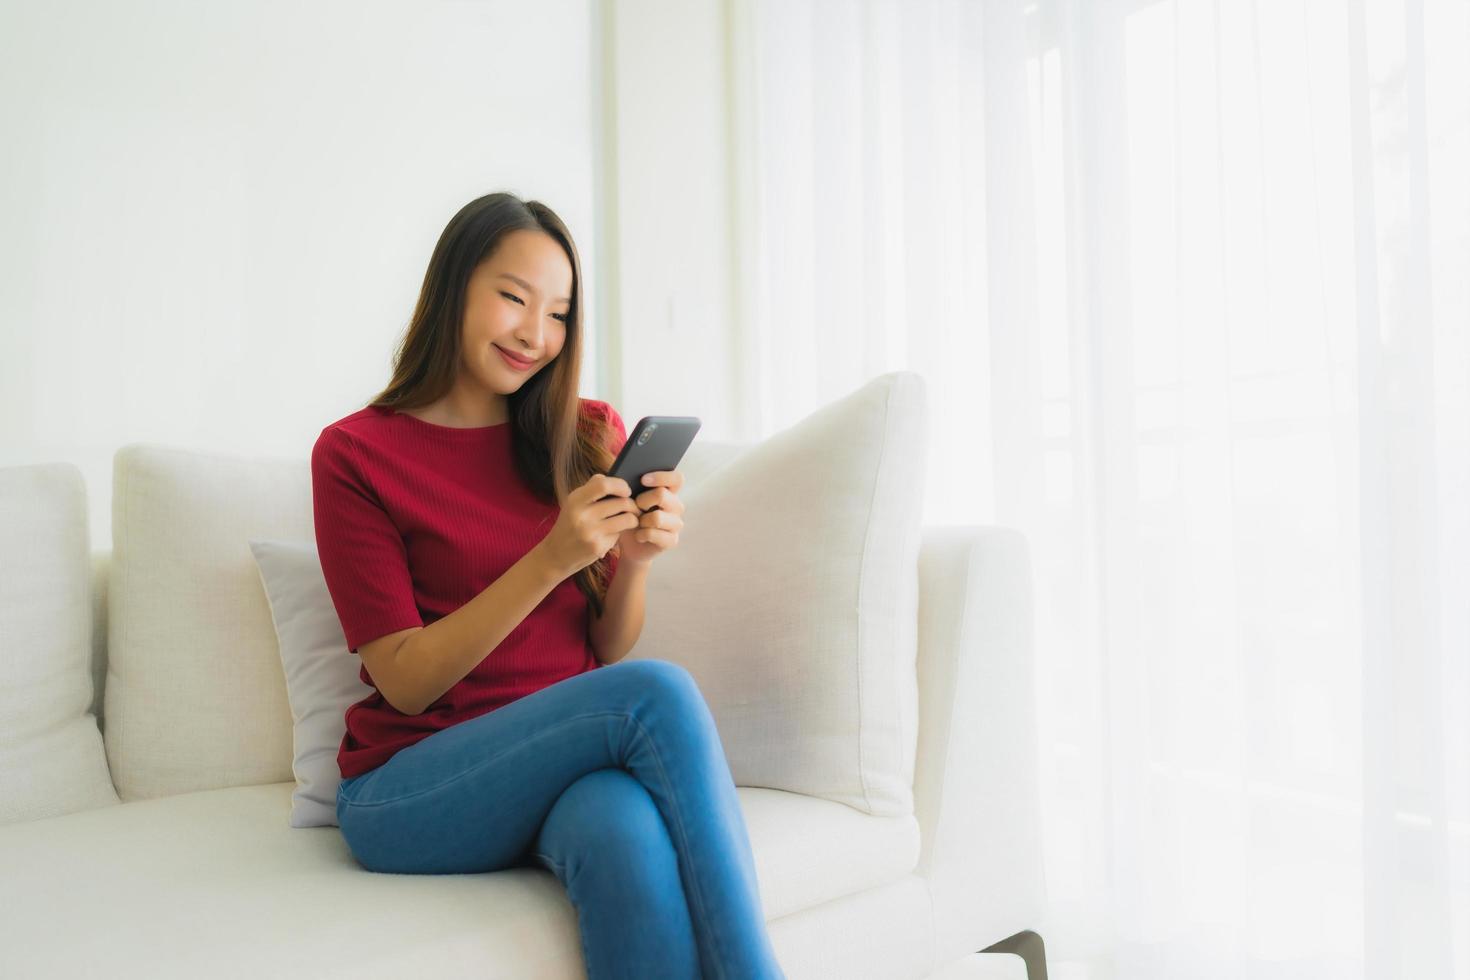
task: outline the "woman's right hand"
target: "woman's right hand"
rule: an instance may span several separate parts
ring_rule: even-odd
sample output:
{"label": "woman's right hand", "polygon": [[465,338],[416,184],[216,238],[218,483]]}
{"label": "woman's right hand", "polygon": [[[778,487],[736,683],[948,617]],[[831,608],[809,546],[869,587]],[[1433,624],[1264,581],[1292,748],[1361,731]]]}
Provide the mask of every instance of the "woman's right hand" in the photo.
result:
{"label": "woman's right hand", "polygon": [[626,481],[603,474],[596,474],[568,495],[553,527],[537,546],[551,565],[566,578],[601,558],[614,546],[623,531],[639,526],[641,513]]}

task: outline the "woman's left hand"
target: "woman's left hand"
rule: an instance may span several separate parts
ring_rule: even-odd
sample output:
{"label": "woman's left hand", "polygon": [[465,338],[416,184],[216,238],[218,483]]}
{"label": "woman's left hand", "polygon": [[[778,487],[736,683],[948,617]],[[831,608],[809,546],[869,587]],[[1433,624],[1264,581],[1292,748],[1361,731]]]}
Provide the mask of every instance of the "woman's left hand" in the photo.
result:
{"label": "woman's left hand", "polygon": [[643,488],[634,492],[634,500],[641,512],[639,526],[621,532],[618,541],[619,563],[626,561],[648,563],[656,556],[676,546],[683,523],[684,506],[677,496],[684,483],[683,475],[677,470],[650,472],[643,477]]}

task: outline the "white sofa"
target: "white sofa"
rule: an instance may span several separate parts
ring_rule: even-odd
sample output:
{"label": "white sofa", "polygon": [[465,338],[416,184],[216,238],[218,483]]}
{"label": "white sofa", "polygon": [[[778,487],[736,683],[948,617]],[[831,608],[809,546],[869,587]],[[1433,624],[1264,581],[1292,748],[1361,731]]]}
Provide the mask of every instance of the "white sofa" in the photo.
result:
{"label": "white sofa", "polygon": [[[68,462],[0,468],[0,623],[7,675],[0,698],[0,969],[2,977],[583,977],[576,913],[554,875],[536,868],[457,876],[380,875],[356,864],[337,827],[291,828],[292,720],[272,626],[244,533],[232,534],[221,499],[250,498],[254,514],[296,521],[310,492],[306,460],[264,460],[242,471],[240,458],[134,444],[116,455],[112,507],[117,552],[90,550],[82,473]],[[1032,697],[1030,568],[1025,538],[1005,527],[924,527],[919,568],[918,724],[913,816],[880,819],[828,801],[756,787],[740,787],[774,946],[789,978],[1026,977],[1046,976],[1036,925],[1043,901]],[[177,659],[167,681],[141,689],[108,663],[108,651],[136,647],[144,636]],[[706,441],[693,446],[681,467],[690,482],[743,447]],[[197,480],[199,493],[159,509],[155,476]],[[108,713],[127,711],[126,734],[107,730]],[[177,610],[177,630],[155,628]]]}

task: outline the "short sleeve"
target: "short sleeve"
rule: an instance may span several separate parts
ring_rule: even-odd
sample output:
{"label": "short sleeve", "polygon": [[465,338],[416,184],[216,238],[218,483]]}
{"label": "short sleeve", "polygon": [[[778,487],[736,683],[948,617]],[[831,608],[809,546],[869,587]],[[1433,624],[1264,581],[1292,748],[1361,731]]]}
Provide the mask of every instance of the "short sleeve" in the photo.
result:
{"label": "short sleeve", "polygon": [[314,528],[322,571],[351,653],[356,653],[360,645],[400,630],[425,625],[416,604],[404,541],[363,473],[350,435],[339,428],[327,428],[320,434],[311,455]]}

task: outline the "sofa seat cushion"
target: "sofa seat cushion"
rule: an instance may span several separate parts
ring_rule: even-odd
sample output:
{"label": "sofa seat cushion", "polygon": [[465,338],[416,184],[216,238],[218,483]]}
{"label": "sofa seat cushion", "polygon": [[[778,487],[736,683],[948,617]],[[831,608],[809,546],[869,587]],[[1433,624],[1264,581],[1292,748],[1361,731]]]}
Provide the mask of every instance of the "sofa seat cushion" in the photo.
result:
{"label": "sofa seat cushion", "polygon": [[[573,978],[583,976],[575,911],[557,879],[545,869],[528,867],[475,875],[399,875],[370,873],[354,861],[337,827],[290,828],[287,821],[294,781],[187,793],[0,827],[0,907],[0,976],[422,976],[426,975]],[[739,793],[750,834],[769,920],[906,876],[918,860],[917,822],[910,818],[877,818],[828,801],[762,788],[741,788]]]}
{"label": "sofa seat cushion", "polygon": [[870,815],[841,803],[773,789],[753,787],[737,787],[754,854],[768,921],[903,878],[917,867],[920,848],[918,821],[911,815],[884,817]]}

